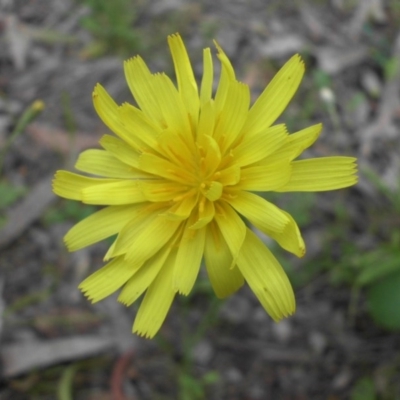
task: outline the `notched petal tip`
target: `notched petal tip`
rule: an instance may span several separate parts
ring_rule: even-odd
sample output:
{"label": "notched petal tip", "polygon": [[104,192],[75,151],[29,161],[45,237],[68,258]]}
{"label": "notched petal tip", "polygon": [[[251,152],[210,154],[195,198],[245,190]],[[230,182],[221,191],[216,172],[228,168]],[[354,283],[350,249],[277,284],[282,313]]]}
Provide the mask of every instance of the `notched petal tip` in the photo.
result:
{"label": "notched petal tip", "polygon": [[214,40],[213,38],[213,42],[218,51],[224,52],[223,51],[221,47],[215,38]]}
{"label": "notched petal tip", "polygon": [[120,294],[119,297],[117,299],[118,302],[123,305],[127,307],[131,305],[131,303],[125,299],[123,297],[122,299]]}
{"label": "notched petal tip", "polygon": [[71,250],[71,247],[69,239],[66,234],[63,239],[63,242],[67,248],[68,251],[71,252],[74,250]]}
{"label": "notched petal tip", "polygon": [[304,70],[305,70],[305,63],[303,59],[299,53],[296,53],[296,54],[292,56],[292,57],[289,61],[289,63],[292,59],[293,61],[295,60],[299,63]]}
{"label": "notched petal tip", "polygon": [[105,92],[105,88],[99,83],[96,83],[93,90],[92,95],[93,98],[95,98],[99,96],[104,92]]}
{"label": "notched petal tip", "polygon": [[220,61],[223,62],[224,59],[227,58],[226,54],[222,48],[216,40],[214,38],[213,42],[217,50],[217,56]]}
{"label": "notched petal tip", "polygon": [[106,297],[100,296],[100,297],[93,293],[95,291],[96,287],[86,287],[79,285],[78,288],[81,292],[84,297],[92,304],[95,304],[104,299]]}
{"label": "notched petal tip", "polygon": [[81,292],[84,297],[92,304],[94,304],[100,300],[95,301],[95,296],[92,296],[90,293],[90,288],[85,288],[85,285],[82,285],[82,282],[78,287],[78,288]]}
{"label": "notched petal tip", "polygon": [[59,174],[61,170],[57,170],[54,175],[53,180],[52,178],[51,184],[53,192],[55,192],[55,187],[57,184],[57,180],[59,176]]}
{"label": "notched petal tip", "polygon": [[279,314],[278,316],[274,316],[270,315],[270,316],[276,324],[277,323],[281,322],[283,319],[291,317],[295,313],[295,309],[292,309],[294,310],[284,312],[283,314]]}
{"label": "notched petal tip", "polygon": [[144,60],[142,58],[140,55],[135,55],[123,61],[123,64],[124,68],[132,66],[133,64]]}
{"label": "notched petal tip", "polygon": [[94,87],[93,90],[92,95],[93,97],[97,95],[97,91],[98,85],[101,85],[97,82]]}
{"label": "notched petal tip", "polygon": [[132,329],[132,333],[137,334],[137,335],[146,339],[151,339],[157,334],[155,333],[151,333],[147,331],[143,330],[140,330],[134,327]]}
{"label": "notched petal tip", "polygon": [[175,40],[182,40],[180,35],[179,32],[175,32],[175,33],[168,35],[167,39],[168,41],[169,42]]}

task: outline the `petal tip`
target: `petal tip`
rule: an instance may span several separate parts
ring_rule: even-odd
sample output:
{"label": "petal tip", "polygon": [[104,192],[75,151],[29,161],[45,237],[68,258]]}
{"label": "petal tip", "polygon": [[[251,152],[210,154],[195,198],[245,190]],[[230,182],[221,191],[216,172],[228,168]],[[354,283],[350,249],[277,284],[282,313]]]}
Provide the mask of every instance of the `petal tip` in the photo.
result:
{"label": "petal tip", "polygon": [[138,328],[134,326],[132,330],[132,333],[137,334],[137,335],[146,339],[151,339],[155,336],[156,332],[149,332],[149,330],[143,329]]}
{"label": "petal tip", "polygon": [[167,39],[169,43],[174,40],[181,40],[181,37],[179,33],[177,32],[174,33],[169,35],[168,35]]}

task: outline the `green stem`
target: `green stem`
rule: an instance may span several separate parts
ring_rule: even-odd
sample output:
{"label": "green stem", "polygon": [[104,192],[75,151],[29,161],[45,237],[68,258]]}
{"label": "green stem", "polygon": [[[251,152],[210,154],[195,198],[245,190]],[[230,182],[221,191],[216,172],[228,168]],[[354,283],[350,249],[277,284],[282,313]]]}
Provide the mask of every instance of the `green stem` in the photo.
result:
{"label": "green stem", "polygon": [[76,373],[77,367],[77,365],[70,365],[70,366],[66,368],[63,372],[58,386],[57,397],[58,400],[73,400],[73,381]]}
{"label": "green stem", "polygon": [[[188,301],[183,302],[182,336],[183,348],[183,357],[179,373],[185,376],[190,376],[192,369],[192,353],[191,351],[197,342],[199,342],[213,322],[219,309],[220,301],[214,296],[210,305],[195,333],[191,334],[188,329],[187,319],[190,309],[188,306]],[[180,400],[187,400],[188,396],[185,385],[181,385],[180,392]]]}
{"label": "green stem", "polygon": [[22,115],[18,120],[14,129],[12,133],[8,138],[2,150],[0,150],[0,177],[2,172],[5,156],[7,152],[16,138],[23,132],[27,125],[31,122],[41,113],[44,108],[44,103],[40,100],[35,100],[31,105]]}

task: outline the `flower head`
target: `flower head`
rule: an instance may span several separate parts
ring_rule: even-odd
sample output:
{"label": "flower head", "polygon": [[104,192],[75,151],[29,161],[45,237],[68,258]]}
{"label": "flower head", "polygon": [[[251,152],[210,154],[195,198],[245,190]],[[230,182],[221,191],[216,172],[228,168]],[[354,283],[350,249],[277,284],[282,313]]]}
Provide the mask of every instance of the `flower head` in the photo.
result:
{"label": "flower head", "polygon": [[294,294],[286,274],[273,255],[241,217],[275,240],[285,249],[300,257],[305,254],[305,246],[297,225],[290,215],[259,196],[256,192],[322,191],[343,188],[357,183],[355,158],[343,157],[327,157],[304,160],[294,160],[317,139],[322,127],[318,124],[289,135],[284,124],[273,125],[295,93],[304,73],[304,64],[298,55],[293,56],[282,68],[251,107],[249,87],[237,80],[232,65],[220,46],[216,44],[222,68],[219,82],[214,98],[212,94],[213,66],[210,49],[204,49],[203,75],[199,91],[183,41],[179,35],[171,35],[168,40],[176,72],[177,86],[163,73],[152,74],[139,56],[124,63],[126,79],[138,107],[126,103],[118,106],[100,84],[96,86],[93,95],[94,106],[101,119],[116,136],[105,135],[100,139],[101,150],[86,150],[79,157],[75,166],[80,171],[102,177],[95,178],[58,170],[54,182],[54,192],[60,196],[90,204],[107,206],[74,226],[64,238],[69,251],[74,251],[116,234],[116,238],[105,256],[108,263],[81,283],[80,288],[89,299],[96,303],[121,288],[118,300],[129,306],[146,291],[133,326],[133,332],[152,338],[161,326],[176,294],[188,295],[194,286],[203,259],[212,286],[217,296],[223,298],[235,292],[246,281],[263,306],[275,321],[292,314],[295,310]]}

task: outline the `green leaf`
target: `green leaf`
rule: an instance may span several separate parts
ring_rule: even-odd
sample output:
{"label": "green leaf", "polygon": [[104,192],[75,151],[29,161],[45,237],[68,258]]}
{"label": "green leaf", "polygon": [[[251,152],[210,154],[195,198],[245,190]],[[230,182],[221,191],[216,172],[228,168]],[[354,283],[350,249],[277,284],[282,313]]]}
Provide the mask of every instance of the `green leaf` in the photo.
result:
{"label": "green leaf", "polygon": [[400,67],[398,58],[397,57],[393,57],[386,60],[386,61],[384,65],[384,73],[386,80],[389,80],[394,78],[396,74]]}
{"label": "green leaf", "polygon": [[60,400],[73,400],[72,387],[73,389],[73,382],[76,372],[77,366],[75,365],[71,365],[67,367],[66,367],[64,371],[63,372],[58,385],[57,395],[57,399]]}
{"label": "green leaf", "polygon": [[202,381],[204,385],[210,385],[215,383],[219,381],[220,380],[220,376],[218,372],[219,371],[209,371],[202,377]]}
{"label": "green leaf", "polygon": [[202,384],[195,378],[183,372],[179,377],[180,389],[180,400],[199,400],[204,398],[204,390]]}
{"label": "green leaf", "polygon": [[350,400],[376,400],[376,397],[375,386],[373,382],[370,378],[366,377],[359,379],[356,383],[351,393]]}
{"label": "green leaf", "polygon": [[389,275],[383,279],[369,287],[367,294],[368,308],[373,318],[377,324],[389,330],[400,330],[400,271]]}
{"label": "green leaf", "polygon": [[6,182],[0,182],[0,210],[4,209],[10,205],[11,205],[24,195],[27,191],[28,190],[24,187],[18,186],[14,186]]}
{"label": "green leaf", "polygon": [[313,74],[314,81],[317,87],[320,88],[327,87],[331,87],[332,83],[331,77],[325,72],[323,70],[317,69],[316,69]]}
{"label": "green leaf", "polygon": [[370,263],[363,269],[356,280],[356,284],[362,286],[371,284],[387,276],[388,275],[398,271],[400,271],[400,254],[397,252],[389,253],[391,252],[386,252],[380,259],[378,262]]}
{"label": "green leaf", "polygon": [[85,205],[75,201],[67,200],[62,200],[60,204],[53,207],[49,209],[43,217],[43,221],[47,224],[52,224],[62,222],[71,219],[75,221],[79,221],[87,217],[96,211],[96,207]]}

